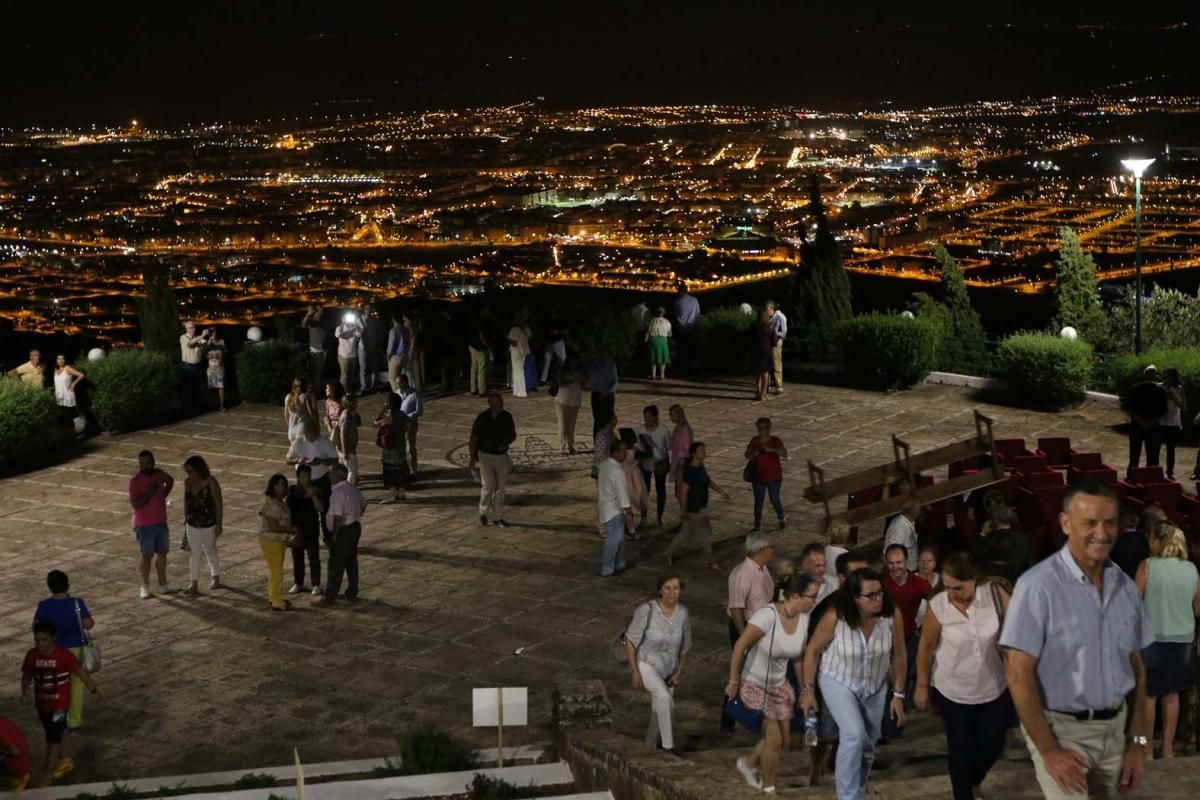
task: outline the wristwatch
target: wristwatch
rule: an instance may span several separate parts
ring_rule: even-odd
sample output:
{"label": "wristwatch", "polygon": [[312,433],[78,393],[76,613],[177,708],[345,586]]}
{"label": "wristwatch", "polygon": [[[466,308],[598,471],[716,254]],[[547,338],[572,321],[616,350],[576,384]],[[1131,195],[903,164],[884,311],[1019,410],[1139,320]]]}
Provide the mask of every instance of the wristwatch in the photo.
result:
{"label": "wristwatch", "polygon": [[1149,749],[1150,743],[1148,737],[1139,735],[1132,735],[1131,740],[1132,744],[1139,746],[1143,748]]}

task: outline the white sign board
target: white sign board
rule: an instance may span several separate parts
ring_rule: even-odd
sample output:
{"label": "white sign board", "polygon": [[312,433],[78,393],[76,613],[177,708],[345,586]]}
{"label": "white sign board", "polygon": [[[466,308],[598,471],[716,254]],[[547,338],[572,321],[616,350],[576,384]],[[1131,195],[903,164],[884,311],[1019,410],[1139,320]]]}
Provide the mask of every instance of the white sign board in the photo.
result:
{"label": "white sign board", "polygon": [[498,727],[501,723],[498,705],[502,692],[503,700],[503,723],[504,727],[515,726],[523,726],[528,724],[528,690],[524,687],[499,689],[494,687],[473,689],[473,727]]}

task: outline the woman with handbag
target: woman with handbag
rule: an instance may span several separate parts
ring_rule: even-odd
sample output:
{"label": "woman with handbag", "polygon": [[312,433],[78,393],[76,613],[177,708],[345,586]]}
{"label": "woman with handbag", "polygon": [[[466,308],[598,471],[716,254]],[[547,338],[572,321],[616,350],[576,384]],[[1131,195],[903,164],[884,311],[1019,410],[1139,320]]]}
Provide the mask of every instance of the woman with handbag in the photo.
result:
{"label": "woman with handbag", "polygon": [[693,642],[688,609],[679,602],[683,584],[681,576],[674,573],[664,573],[658,580],[657,597],[639,606],[624,634],[624,647],[633,687],[646,689],[651,699],[651,713],[646,735],[646,745],[677,756],[673,735],[673,694],[686,671],[688,656]]}
{"label": "woman with handbag", "polygon": [[287,504],[288,484],[286,477],[281,474],[275,474],[269,479],[260,513],[259,543],[268,568],[267,595],[272,611],[286,611],[292,606],[284,597],[283,568],[286,551],[298,532],[292,523],[290,511]]}
{"label": "woman with handbag", "polygon": [[1006,684],[1004,663],[999,648],[999,639],[1010,596],[999,585],[985,581],[971,556],[961,550],[946,557],[942,573],[942,590],[931,598],[922,629],[917,658],[916,705],[923,712],[932,704],[943,720],[948,748],[947,758],[954,800],[970,800],[978,796],[983,780],[1004,751],[1008,729],[1014,718],[1014,709]]}
{"label": "woman with handbag", "polygon": [[884,590],[881,575],[868,567],[850,572],[839,591],[833,595],[833,605],[817,624],[805,654],[802,673],[801,704],[806,716],[817,712],[816,685],[818,674],[822,698],[838,727],[838,749],[836,761],[835,781],[838,800],[858,800],[865,796],[876,744],[880,737],[889,681],[893,687],[890,711],[897,726],[903,726],[907,660],[904,645],[904,624],[900,613]]}
{"label": "woman with handbag", "polygon": [[[51,593],[50,597],[39,602],[35,611],[34,622],[45,620],[55,624],[55,644],[69,650],[89,672],[99,671],[99,656],[88,633],[94,626],[94,621],[84,601],[80,598],[71,596],[69,592],[69,577],[61,570],[52,570],[47,575],[47,587]],[[67,719],[67,730],[73,731],[81,727],[85,690],[84,684],[78,676],[71,675],[71,696]]]}
{"label": "woman with handbag", "polygon": [[185,594],[199,594],[198,582],[200,574],[202,556],[207,559],[211,577],[210,589],[222,588],[220,577],[221,568],[217,542],[222,533],[223,509],[223,499],[219,482],[213,477],[205,460],[200,455],[194,455],[186,459],[183,466],[186,475],[185,484],[185,531],[188,544],[190,582]]}
{"label": "woman with handbag", "polygon": [[756,422],[757,435],[750,440],[743,456],[748,460],[742,477],[752,484],[754,500],[754,525],[751,533],[761,532],[764,497],[769,495],[772,506],[777,515],[779,529],[783,530],[787,522],[780,494],[783,473],[781,460],[788,457],[787,449],[782,440],[771,434],[772,423],[769,417],[760,417]]}
{"label": "woman with handbag", "polygon": [[727,714],[753,730],[755,721],[761,727],[762,737],[751,754],[737,759],[734,766],[750,786],[774,794],[780,754],[788,744],[790,725],[797,703],[796,693],[786,678],[788,661],[799,661],[805,647],[808,629],[808,614],[815,605],[818,587],[807,572],[794,574],[782,588],[783,599],[760,609],[753,614],[734,646],[730,661],[729,681],[725,689]]}
{"label": "woman with handbag", "polygon": [[410,474],[406,451],[406,431],[407,417],[401,409],[402,398],[394,392],[388,392],[387,400],[374,422],[376,429],[376,443],[381,450],[383,486],[391,492],[389,497],[378,502],[382,504],[397,503],[405,498],[403,488]]}

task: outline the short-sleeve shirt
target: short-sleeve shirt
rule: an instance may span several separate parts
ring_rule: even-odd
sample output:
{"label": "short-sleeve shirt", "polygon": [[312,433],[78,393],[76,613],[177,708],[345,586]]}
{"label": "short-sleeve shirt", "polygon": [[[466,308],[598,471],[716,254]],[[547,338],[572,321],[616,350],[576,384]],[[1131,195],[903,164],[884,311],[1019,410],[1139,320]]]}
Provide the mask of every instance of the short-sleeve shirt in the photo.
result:
{"label": "short-sleeve shirt", "polygon": [[[65,648],[81,647],[85,643],[79,620],[90,619],[90,614],[83,600],[79,598],[67,597],[65,598],[48,598],[39,602],[34,615],[34,622],[45,620],[55,624],[55,640],[58,645]],[[79,608],[79,617],[76,616],[76,602]]]}
{"label": "short-sleeve shirt", "polygon": [[884,589],[892,599],[901,614],[906,638],[912,636],[916,629],[916,614],[922,600],[928,600],[933,594],[933,589],[925,580],[915,573],[910,572],[903,585],[898,584],[889,573],[884,573],[882,583]]}
{"label": "short-sleeve shirt", "polygon": [[[303,437],[292,443],[288,456],[288,460],[295,460],[303,462],[304,458],[310,461],[317,460],[338,459],[338,454],[333,444],[322,435],[318,435],[314,440],[310,441]],[[311,469],[311,477],[314,481],[319,480],[327,475],[331,465],[310,463]]]}
{"label": "short-sleeve shirt", "polygon": [[678,297],[675,304],[675,322],[682,328],[686,328],[692,325],[699,318],[701,311],[699,301],[693,295],[685,294]]}
{"label": "short-sleeve shirt", "polygon": [[160,488],[143,507],[133,509],[132,516],[132,524],[135,528],[167,523],[165,484],[165,473],[157,469],[150,473],[146,473],[140,470],[133,475],[129,482],[129,496],[132,500],[143,494],[153,485],[158,484]]}
{"label": "short-sleeve shirt", "polygon": [[[780,482],[783,477],[781,460],[778,454],[772,453],[754,455],[752,459],[754,464],[755,482],[766,484]],[[779,437],[771,436],[765,446],[777,450],[785,448]],[[757,449],[762,446],[757,435],[751,441],[748,447]]]}
{"label": "short-sleeve shirt", "polygon": [[310,350],[317,350],[319,351],[324,349],[324,330],[321,321],[314,317],[308,317],[306,324]]}
{"label": "short-sleeve shirt", "polygon": [[709,500],[709,489],[711,481],[705,468],[689,466],[684,471],[684,480],[688,487],[688,491],[686,503],[686,509],[688,513],[695,513],[707,508]]}
{"label": "short-sleeve shirt", "polygon": [[182,362],[186,364],[200,364],[204,359],[204,348],[201,346],[192,346],[192,343],[198,343],[201,337],[197,336],[193,337],[185,333],[180,336],[181,356]]}
{"label": "short-sleeve shirt", "polygon": [[759,565],[747,555],[740,564],[731,571],[728,580],[728,594],[727,615],[732,616],[733,609],[743,609],[747,620],[757,611],[770,603],[773,598],[775,587],[774,581],[769,569]]}
{"label": "short-sleeve shirt", "polygon": [[307,495],[304,489],[297,484],[290,486],[286,500],[292,521],[304,537],[306,545],[319,543],[320,517],[313,499]]}
{"label": "short-sleeve shirt", "polygon": [[51,651],[44,653],[35,648],[28,651],[25,657],[22,668],[23,674],[32,676],[32,683],[36,708],[40,712],[49,712],[66,710],[70,707],[71,684],[71,674],[81,668],[80,663],[70,651],[57,644]]}
{"label": "short-sleeve shirt", "polygon": [[0,717],[0,752],[3,756],[7,775],[17,777],[30,775],[30,753],[27,739],[19,727],[7,718]]}
{"label": "short-sleeve shirt", "polygon": [[677,670],[681,656],[690,652],[692,645],[692,636],[690,618],[687,609],[681,604],[677,604],[672,616],[667,617],[658,601],[652,600],[637,607],[626,631],[626,640],[635,647],[637,661],[654,667],[657,673],[665,679]]}
{"label": "short-sleeve shirt", "polygon": [[652,337],[669,337],[671,334],[671,324],[665,317],[655,317],[648,322],[647,331],[648,335]]}
{"label": "short-sleeve shirt", "polygon": [[788,661],[797,657],[802,653],[807,639],[809,622],[806,614],[798,614],[796,630],[789,635],[783,627],[783,622],[774,606],[767,606],[756,611],[747,622],[765,633],[747,657],[742,674],[744,680],[766,686],[778,686],[786,681]]}
{"label": "short-sleeve shirt", "polygon": [[332,487],[329,508],[326,515],[326,521],[328,529],[333,530],[333,520],[335,516],[341,518],[343,527],[349,525],[360,522],[366,506],[365,501],[360,491],[352,484],[347,481],[342,481]]}
{"label": "short-sleeve shirt", "polygon": [[515,436],[515,424],[512,416],[507,410],[502,410],[496,415],[489,409],[480,413],[476,418],[472,427],[471,436],[476,437],[478,450],[481,452],[498,455],[507,453],[511,441]]}
{"label": "short-sleeve shirt", "polygon": [[[668,461],[669,431],[665,425],[659,424],[652,432],[644,426],[639,426],[634,430],[646,455],[639,457],[639,465],[642,470],[649,471],[653,470],[656,462]],[[644,448],[649,445],[648,451]]]}
{"label": "short-sleeve shirt", "polygon": [[1065,545],[1058,553],[1034,566],[1017,581],[1000,640],[1001,647],[1023,651],[1037,659],[1037,673],[1046,709],[1068,712],[1112,709],[1122,704],[1136,682],[1129,656],[1154,642],[1151,624],[1134,582],[1110,561],[1103,570],[1103,594],[1089,581]]}

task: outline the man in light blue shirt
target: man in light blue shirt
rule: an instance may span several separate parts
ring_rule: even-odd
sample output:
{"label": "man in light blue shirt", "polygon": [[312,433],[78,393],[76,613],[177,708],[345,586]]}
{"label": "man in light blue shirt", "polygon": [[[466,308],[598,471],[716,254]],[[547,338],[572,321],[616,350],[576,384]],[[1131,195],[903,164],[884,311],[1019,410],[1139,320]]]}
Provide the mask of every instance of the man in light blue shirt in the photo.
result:
{"label": "man in light blue shirt", "polygon": [[689,293],[686,285],[682,283],[678,286],[678,293],[675,305],[675,323],[678,329],[685,330],[694,324],[701,314],[701,309],[697,298]]}
{"label": "man in light blue shirt", "polygon": [[411,472],[414,477],[417,472],[417,434],[419,417],[423,415],[423,399],[420,393],[415,391],[406,372],[399,372],[395,381],[395,391],[401,398],[400,410],[407,418],[406,428],[407,448]]}
{"label": "man in light blue shirt", "polygon": [[781,311],[777,302],[773,300],[768,300],[765,307],[771,314],[768,324],[777,337],[773,352],[773,366],[771,378],[774,385],[774,393],[781,394],[783,389],[783,371],[782,362],[783,344],[788,332],[788,322],[785,314]]}
{"label": "man in light blue shirt", "polygon": [[[1116,798],[1117,790],[1132,791],[1143,776],[1151,735],[1145,721],[1145,678],[1140,651],[1154,641],[1153,632],[1134,582],[1107,558],[1118,533],[1118,503],[1112,487],[1088,480],[1067,489],[1059,521],[1068,540],[1061,550],[1026,572],[1016,584],[999,644],[1007,650],[1006,676],[1044,797],[1057,799],[1081,792],[1090,797]],[[1126,700],[1130,702],[1130,745],[1125,744]]]}
{"label": "man in light blue shirt", "polygon": [[392,319],[392,326],[388,335],[386,350],[389,385],[394,391],[397,384],[397,376],[407,370],[410,352],[411,339],[409,330],[403,325],[400,316],[394,315]]}

